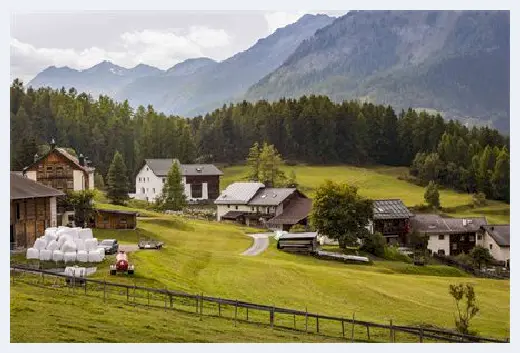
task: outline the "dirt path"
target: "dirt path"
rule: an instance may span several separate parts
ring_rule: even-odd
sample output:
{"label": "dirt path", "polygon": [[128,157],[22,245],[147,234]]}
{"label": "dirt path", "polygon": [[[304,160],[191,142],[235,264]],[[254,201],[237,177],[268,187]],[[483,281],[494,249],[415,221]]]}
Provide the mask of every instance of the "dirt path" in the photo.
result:
{"label": "dirt path", "polygon": [[252,246],[242,253],[242,255],[249,256],[255,256],[261,253],[266,250],[269,245],[269,236],[273,236],[272,235],[271,233],[265,233],[261,234],[246,234],[249,236],[253,238],[254,238],[254,242]]}

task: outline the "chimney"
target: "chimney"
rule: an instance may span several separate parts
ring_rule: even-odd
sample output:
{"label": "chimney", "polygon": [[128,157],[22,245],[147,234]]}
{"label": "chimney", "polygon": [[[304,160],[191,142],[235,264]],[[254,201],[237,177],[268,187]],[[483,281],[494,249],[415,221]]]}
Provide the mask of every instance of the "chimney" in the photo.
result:
{"label": "chimney", "polygon": [[78,159],[79,161],[80,166],[85,166],[85,157],[82,155],[84,154],[80,154]]}
{"label": "chimney", "polygon": [[467,225],[467,221],[468,220],[464,219],[462,221],[463,226],[466,227]]}
{"label": "chimney", "polygon": [[52,138],[50,144],[50,148],[51,150],[55,149],[56,145],[55,140],[56,139]]}

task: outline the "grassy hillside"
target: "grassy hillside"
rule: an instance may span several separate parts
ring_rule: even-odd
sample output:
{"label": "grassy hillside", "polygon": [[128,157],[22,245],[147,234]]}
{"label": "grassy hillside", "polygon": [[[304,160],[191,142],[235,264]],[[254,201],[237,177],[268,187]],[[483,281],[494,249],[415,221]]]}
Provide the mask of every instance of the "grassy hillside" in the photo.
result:
{"label": "grassy hillside", "polygon": [[[262,304],[294,308],[318,313],[350,317],[355,310],[358,319],[385,322],[391,319],[398,324],[413,324],[426,323],[444,327],[453,327],[454,304],[448,293],[448,286],[455,283],[472,282],[475,286],[481,311],[474,321],[475,328],[480,334],[500,337],[509,336],[509,281],[490,280],[467,277],[453,277],[463,275],[458,271],[442,266],[427,266],[419,271],[412,265],[383,261],[372,266],[362,265],[348,265],[280,252],[272,245],[266,252],[254,258],[239,255],[252,244],[252,239],[244,235],[246,228],[203,221],[188,221],[172,216],[139,219],[139,230],[153,235],[167,243],[162,251],[140,251],[130,254],[130,260],[136,267],[135,278],[120,277],[114,278],[108,275],[108,262],[99,268],[94,277],[145,286],[173,289],[228,298],[237,298]],[[118,238],[121,233],[114,230],[111,236]]]}
{"label": "grassy hillside", "polygon": [[[404,176],[408,173],[408,169],[404,167],[374,167],[364,168],[348,166],[314,166],[299,165],[295,166],[284,166],[283,170],[288,174],[291,170],[295,172],[302,191],[312,198],[316,187],[322,184],[326,178],[338,182],[346,182],[358,186],[360,194],[374,199],[399,198],[409,207],[424,204],[424,188],[399,179],[399,177]],[[472,195],[457,192],[448,189],[440,190],[440,200],[443,208],[448,208],[447,215],[456,216],[487,216],[488,222],[493,224],[509,223],[509,205],[501,202],[489,201],[487,206],[476,208],[470,207],[472,200]],[[221,182],[221,189],[234,182],[240,180],[246,180],[247,171],[245,166],[233,166],[224,169],[224,175]]]}

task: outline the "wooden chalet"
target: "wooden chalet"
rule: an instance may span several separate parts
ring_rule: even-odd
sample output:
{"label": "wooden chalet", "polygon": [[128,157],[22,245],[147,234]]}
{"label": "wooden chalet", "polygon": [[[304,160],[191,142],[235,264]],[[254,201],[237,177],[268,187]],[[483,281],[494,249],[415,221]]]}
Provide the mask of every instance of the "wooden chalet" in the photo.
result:
{"label": "wooden chalet", "polygon": [[94,228],[105,229],[135,229],[137,225],[137,220],[138,212],[133,211],[119,210],[96,209],[94,215],[94,222],[90,226]]}
{"label": "wooden chalet", "polygon": [[410,231],[410,219],[413,215],[400,199],[387,199],[383,200],[374,200],[373,205],[372,233],[378,232],[382,234],[389,244],[405,246],[408,244],[408,234]]}
{"label": "wooden chalet", "polygon": [[278,240],[277,244],[277,248],[284,251],[297,252],[314,253],[318,250],[317,232],[296,232],[294,233],[289,233],[281,235]]}
{"label": "wooden chalet", "polygon": [[22,248],[26,248],[33,245],[37,237],[43,236],[47,227],[57,226],[57,197],[65,196],[63,192],[36,182],[16,173],[10,173],[10,237],[11,249]]}

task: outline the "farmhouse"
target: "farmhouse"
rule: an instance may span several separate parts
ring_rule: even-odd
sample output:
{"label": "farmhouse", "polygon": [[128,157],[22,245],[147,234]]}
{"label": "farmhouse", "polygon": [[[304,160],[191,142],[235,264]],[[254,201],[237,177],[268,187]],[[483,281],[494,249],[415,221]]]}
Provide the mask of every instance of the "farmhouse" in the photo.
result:
{"label": "farmhouse", "polygon": [[463,253],[467,253],[480,242],[482,242],[482,234],[479,232],[482,226],[488,225],[485,217],[473,218],[447,218],[434,214],[416,214],[411,220],[412,229],[422,235],[428,236],[428,250],[432,253],[440,255],[455,256]]}
{"label": "farmhouse", "polygon": [[495,260],[509,268],[510,260],[510,225],[482,225],[477,237],[477,244],[489,249],[491,254]]}
{"label": "farmhouse", "polygon": [[152,202],[162,194],[163,185],[166,181],[167,175],[174,162],[179,164],[185,190],[184,192],[188,201],[197,202],[213,201],[218,197],[220,185],[220,176],[224,174],[218,168],[211,164],[182,164],[176,159],[146,159],[143,166],[138,173],[135,180],[136,190],[135,198]]}
{"label": "farmhouse", "polygon": [[10,237],[11,249],[22,248],[26,248],[29,244],[33,244],[37,237],[42,236],[47,227],[55,227],[57,224],[57,197],[64,196],[63,192],[41,184],[15,173],[10,173]]}
{"label": "farmhouse", "polygon": [[307,219],[312,206],[312,201],[295,188],[266,188],[264,184],[260,183],[255,183],[240,182],[229,185],[215,201],[217,208],[217,220],[228,220],[243,224],[250,226],[256,226],[267,227],[271,229],[280,229],[287,230],[296,224],[307,225]]}
{"label": "farmhouse", "polygon": [[397,245],[406,246],[408,242],[407,238],[410,228],[410,219],[413,215],[400,199],[386,199],[384,200],[373,200],[373,219],[369,224],[369,229],[372,233],[379,232],[384,236],[388,243]]}
{"label": "farmhouse", "polygon": [[137,224],[137,218],[138,212],[133,211],[119,210],[96,209],[95,212],[93,228],[108,229],[135,229]]}

